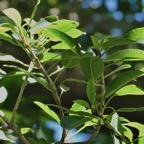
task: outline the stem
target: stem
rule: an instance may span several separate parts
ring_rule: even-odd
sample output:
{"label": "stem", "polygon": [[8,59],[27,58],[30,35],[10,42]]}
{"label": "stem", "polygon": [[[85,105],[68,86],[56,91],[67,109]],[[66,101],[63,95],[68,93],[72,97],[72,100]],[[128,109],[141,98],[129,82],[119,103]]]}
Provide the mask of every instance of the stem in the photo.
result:
{"label": "stem", "polygon": [[8,128],[12,129],[14,132],[19,138],[22,142],[24,144],[29,144],[28,140],[27,140],[21,132],[14,124],[14,123],[11,122],[5,115],[1,110],[0,112],[0,116],[3,120],[8,126]]}
{"label": "stem", "polygon": [[101,127],[101,120],[99,120],[97,125],[95,129],[94,130],[93,134],[91,136],[88,140],[89,141],[87,141],[83,144],[89,144],[95,139],[99,132]]}
{"label": "stem", "polygon": [[23,94],[24,91],[26,86],[27,86],[27,81],[30,75],[30,71],[31,72],[33,68],[33,64],[31,61],[29,68],[28,69],[28,73],[25,78],[22,84],[18,97],[14,107],[11,119],[11,123],[13,123],[15,118],[16,113],[20,104]]}
{"label": "stem", "polygon": [[[61,106],[61,102],[60,97],[58,94],[57,89],[54,83],[50,77],[51,76],[47,75],[47,73],[45,69],[42,65],[38,58],[33,52],[34,51],[31,51],[32,57],[34,61],[37,65],[39,69],[42,73],[46,79],[48,83],[50,91],[51,91],[53,98],[56,104],[56,105]],[[64,140],[66,136],[66,132],[67,131],[63,130],[61,141],[64,142]],[[63,118],[64,117],[64,113],[62,109],[60,107],[59,109],[60,117]]]}

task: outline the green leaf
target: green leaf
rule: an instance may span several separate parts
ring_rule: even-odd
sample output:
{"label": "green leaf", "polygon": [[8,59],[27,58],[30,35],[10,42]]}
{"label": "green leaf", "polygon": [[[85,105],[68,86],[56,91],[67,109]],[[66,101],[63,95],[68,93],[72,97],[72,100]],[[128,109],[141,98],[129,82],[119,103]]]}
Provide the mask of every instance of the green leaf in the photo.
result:
{"label": "green leaf", "polygon": [[47,52],[46,54],[45,52],[40,60],[42,63],[45,62],[47,62],[51,60],[60,60],[61,56],[60,55],[55,53]]}
{"label": "green leaf", "polygon": [[119,96],[132,95],[144,95],[144,90],[143,90],[137,86],[133,84],[125,86],[116,92],[117,95]]}
{"label": "green leaf", "polygon": [[139,135],[138,138],[139,136],[138,143],[139,144],[143,144],[144,142],[144,125],[136,122],[131,122],[124,125],[135,128],[139,131]]}
{"label": "green leaf", "polygon": [[72,111],[84,111],[85,109],[85,107],[77,103],[74,103],[70,109]]}
{"label": "green leaf", "polygon": [[24,134],[31,132],[31,128],[21,128],[21,133]]}
{"label": "green leaf", "polygon": [[40,102],[36,101],[34,103],[37,105],[51,117],[57,121],[59,124],[60,120],[57,114],[46,105]]}
{"label": "green leaf", "polygon": [[124,64],[120,66],[109,73],[105,76],[105,78],[113,74],[115,74],[115,73],[125,69],[131,68],[131,65],[127,64]]}
{"label": "green leaf", "polygon": [[80,65],[83,72],[88,79],[90,79],[97,80],[95,79],[99,78],[103,71],[104,67],[103,61],[98,57],[96,56],[89,56],[85,57],[86,56],[82,57],[81,62],[80,60]]}
{"label": "green leaf", "polygon": [[98,49],[96,48],[98,48],[100,44],[99,45],[99,41],[95,36],[91,36],[92,44],[93,42],[94,48]]}
{"label": "green leaf", "polygon": [[130,140],[131,143],[133,139],[133,133],[132,132],[128,127],[124,126],[123,127],[124,131],[124,135]]}
{"label": "green leaf", "polygon": [[55,41],[60,41],[64,43],[70,48],[71,48],[72,51],[77,54],[80,54],[80,49],[78,43],[71,37],[64,33],[65,32],[59,31],[62,29],[59,30],[51,28],[47,28],[43,31],[42,35],[45,37],[51,38],[50,39],[50,40]]}
{"label": "green leaf", "polygon": [[74,128],[76,128],[83,125],[84,124],[88,121],[90,120],[90,119],[86,117],[77,116],[69,115],[71,116],[66,116],[63,118],[62,119],[60,123],[63,128],[69,130],[70,130]]}
{"label": "green leaf", "polygon": [[83,100],[74,100],[74,103],[76,103],[87,108],[90,108],[89,103],[87,101]]}
{"label": "green leaf", "polygon": [[20,13],[15,9],[13,8],[9,8],[4,10],[3,9],[3,13],[7,16],[13,21],[14,21],[14,23],[18,26],[20,26],[22,21]]}
{"label": "green leaf", "polygon": [[0,130],[0,140],[7,141],[8,141],[12,143],[16,143],[14,141],[8,138],[2,130]]}
{"label": "green leaf", "polygon": [[133,108],[127,107],[129,108],[121,108],[116,110],[116,111],[121,112],[131,112],[144,111],[144,107]]}
{"label": "green leaf", "polygon": [[109,83],[107,89],[106,87],[105,97],[109,97],[110,96],[116,92],[126,84],[131,81],[137,78],[138,77],[142,76],[143,74],[143,72],[138,70],[133,70],[125,72],[124,72],[120,74]]}
{"label": "green leaf", "polygon": [[0,32],[0,39],[2,39],[9,42],[13,44],[15,44],[12,39],[12,38],[9,34],[2,32]]}
{"label": "green leaf", "polygon": [[50,28],[59,30],[63,32],[67,32],[72,30],[76,28],[77,26],[78,28],[79,23],[74,21],[63,19],[64,20],[59,20],[55,22],[51,23],[53,24],[48,27]]}
{"label": "green leaf", "polygon": [[[109,123],[113,126],[114,130],[118,132],[119,134],[119,128],[120,124],[119,117],[117,113],[114,113],[112,116],[111,123]],[[114,142],[114,144],[120,144],[120,140],[113,134]]]}
{"label": "green leaf", "polygon": [[113,38],[115,39],[111,39],[107,41],[103,44],[103,46],[105,49],[115,47],[113,46],[118,46],[123,45],[132,44],[136,43],[136,42],[127,38]]}
{"label": "green leaf", "polygon": [[123,37],[128,39],[131,40],[136,41],[138,43],[142,43],[143,45],[144,41],[144,27],[140,28],[138,28],[134,29],[126,34],[126,35]]}
{"label": "green leaf", "polygon": [[61,50],[66,50],[70,49],[69,46],[68,47],[65,43],[61,42],[52,46],[52,49],[55,49],[58,50],[56,49]]}
{"label": "green leaf", "polygon": [[77,66],[78,65],[80,60],[80,56],[72,51],[70,50],[65,50],[67,51],[63,51],[61,61],[64,67],[68,68],[72,68]]}
{"label": "green leaf", "polygon": [[93,79],[89,79],[88,83],[87,84],[86,90],[87,96],[90,102],[93,103],[95,102],[96,98],[96,91],[95,84]]}
{"label": "green leaf", "polygon": [[120,50],[113,53],[105,59],[105,62],[114,61],[122,61],[120,60],[127,61],[143,61],[144,59],[144,51],[139,49],[126,49],[124,50]]}
{"label": "green leaf", "polygon": [[68,34],[67,35],[73,38],[76,38],[82,35],[83,33],[83,32],[77,29],[73,29],[64,33]]}

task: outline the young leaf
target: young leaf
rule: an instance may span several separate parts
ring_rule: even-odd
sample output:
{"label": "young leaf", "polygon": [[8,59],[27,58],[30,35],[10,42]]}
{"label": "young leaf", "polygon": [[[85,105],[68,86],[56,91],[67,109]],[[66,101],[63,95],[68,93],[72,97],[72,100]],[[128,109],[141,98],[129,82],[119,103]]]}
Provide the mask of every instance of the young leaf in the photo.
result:
{"label": "young leaf", "polygon": [[130,71],[124,72],[120,74],[115,78],[111,81],[107,88],[106,87],[105,97],[109,97],[110,96],[116,92],[126,84],[131,81],[138,77],[142,76],[143,74],[143,72],[138,70],[132,70]]}
{"label": "young leaf", "polygon": [[87,108],[90,108],[89,103],[87,101],[83,100],[74,100],[74,102],[78,104]]}
{"label": "young leaf", "polygon": [[21,133],[24,134],[28,133],[32,131],[31,128],[21,128]]}
{"label": "young leaf", "polygon": [[62,119],[60,123],[63,128],[69,130],[74,129],[72,128],[76,128],[83,125],[84,124],[91,119],[88,119],[90,118],[80,116],[70,115],[71,116],[66,116],[63,118]]}
{"label": "young leaf", "polygon": [[43,31],[42,35],[45,37],[47,37],[51,39],[49,40],[56,41],[60,41],[64,43],[70,48],[71,48],[71,50],[75,53],[80,55],[80,48],[78,44],[74,39],[63,32],[59,30],[51,28],[47,28]]}
{"label": "young leaf", "polygon": [[20,26],[22,21],[20,13],[15,9],[13,8],[10,8],[3,10],[3,13],[7,16],[18,26]]}
{"label": "young leaf", "polygon": [[90,79],[97,80],[95,79],[99,78],[103,71],[104,67],[103,61],[98,57],[94,56],[89,56],[85,57],[81,57],[83,58],[80,60],[80,65],[83,72],[88,79]]}
{"label": "young leaf", "polygon": [[55,119],[59,124],[60,120],[57,114],[46,105],[40,102],[37,101],[33,102],[37,105],[50,116],[54,119]]}
{"label": "young leaf", "polygon": [[105,62],[114,61],[122,61],[120,60],[127,61],[143,61],[144,59],[144,51],[139,49],[126,49],[124,50],[120,50],[113,53],[105,59]]}
{"label": "young leaf", "polygon": [[86,90],[87,96],[90,102],[93,103],[95,102],[96,98],[96,91],[95,84],[93,79],[89,79],[88,83],[87,84]]}
{"label": "young leaf", "polygon": [[133,84],[129,85],[123,87],[115,93],[119,96],[132,95],[144,95],[144,90],[143,90],[137,86]]}
{"label": "young leaf", "polygon": [[126,34],[124,37],[125,38],[129,39],[130,40],[137,41],[135,42],[142,43],[143,45],[144,41],[144,28],[142,27],[143,28],[138,28],[134,29]]}
{"label": "young leaf", "polygon": [[63,51],[61,61],[64,67],[68,68],[72,68],[78,65],[80,60],[80,56],[74,53],[74,52],[70,50],[65,50],[67,51]]}

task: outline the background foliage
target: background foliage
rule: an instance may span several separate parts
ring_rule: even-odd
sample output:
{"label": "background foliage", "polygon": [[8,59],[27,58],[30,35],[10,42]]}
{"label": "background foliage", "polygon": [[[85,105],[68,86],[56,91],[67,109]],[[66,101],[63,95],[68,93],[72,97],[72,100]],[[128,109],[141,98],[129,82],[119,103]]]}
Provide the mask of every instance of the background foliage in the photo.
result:
{"label": "background foliage", "polygon": [[[36,20],[38,20],[42,17],[49,15],[58,15],[60,19],[64,18],[79,21],[80,25],[79,28],[88,34],[77,39],[82,43],[84,49],[89,49],[90,46],[92,46],[89,35],[99,32],[106,34],[112,34],[120,36],[132,29],[143,26],[144,17],[143,14],[143,9],[144,1],[142,0],[87,0],[42,0],[37,12],[36,16]],[[38,107],[33,104],[33,101],[37,100],[47,103],[52,100],[49,93],[39,85],[35,84],[31,86],[26,88],[26,89],[22,103],[22,105],[19,110],[19,114],[16,122],[21,126],[32,127],[37,130],[38,137],[42,136],[43,138],[45,134],[50,135],[49,139],[51,142],[53,131],[46,129],[45,125],[48,125],[47,118],[44,113],[40,111]],[[8,91],[8,97],[6,101],[1,105],[5,110],[9,114],[14,105],[16,97],[17,97],[21,83],[21,77],[15,76],[17,77],[9,77],[8,83],[6,79],[0,83],[5,86]],[[35,0],[21,0],[17,1],[11,0],[12,1],[0,0],[0,9],[2,10],[8,7],[14,7],[19,10],[23,17],[23,18],[30,17],[31,11],[35,4]],[[75,85],[74,89],[71,89],[65,96],[64,94],[63,105],[69,107],[72,100],[80,96],[81,98],[86,99],[85,94],[85,86],[77,84],[77,86]],[[11,45],[3,41],[0,42],[0,47],[2,51],[14,55],[18,58],[28,63],[29,58],[21,52],[23,51],[18,49],[20,48],[13,49]],[[121,105],[127,106],[128,102],[130,106],[143,106],[144,99],[141,97],[137,97],[137,102],[134,98],[128,97],[127,100],[121,98],[121,102],[117,102],[116,98],[112,102],[115,107],[119,107]],[[142,112],[138,112],[131,115],[126,115],[124,112],[123,115],[133,120],[138,121],[143,123],[143,117]],[[83,77],[83,76],[78,69],[74,69],[71,73],[69,70],[62,76],[65,77],[69,77],[75,73],[74,78]],[[133,62],[133,67],[142,67],[144,63]],[[143,81],[140,77],[137,82],[140,86],[144,86],[142,82]],[[74,85],[71,83],[67,83],[71,86]],[[131,103],[129,103],[129,99],[131,99]],[[140,47],[140,45],[136,46],[134,47]],[[25,118],[21,117],[23,114]],[[42,133],[41,129],[43,130],[44,134]],[[109,71],[113,71],[110,68]],[[79,89],[75,89],[76,86]]]}

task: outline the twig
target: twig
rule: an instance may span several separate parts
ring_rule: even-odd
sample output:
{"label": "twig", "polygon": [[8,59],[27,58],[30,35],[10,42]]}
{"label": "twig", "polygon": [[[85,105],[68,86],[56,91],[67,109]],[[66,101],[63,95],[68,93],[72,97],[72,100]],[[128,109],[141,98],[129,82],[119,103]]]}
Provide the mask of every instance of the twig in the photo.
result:
{"label": "twig", "polygon": [[22,142],[24,144],[29,144],[29,142],[27,140],[21,132],[14,124],[15,123],[13,123],[6,117],[4,113],[0,110],[0,116],[3,120],[8,126],[8,128],[9,128],[14,131],[14,132],[19,138]]}
{"label": "twig", "polygon": [[33,68],[33,64],[31,61],[29,68],[28,69],[28,73],[25,78],[22,84],[18,97],[14,107],[11,119],[11,123],[13,123],[15,118],[16,113],[20,104],[22,97],[24,91],[26,86],[27,86],[27,81],[30,75],[30,71],[31,72]]}

